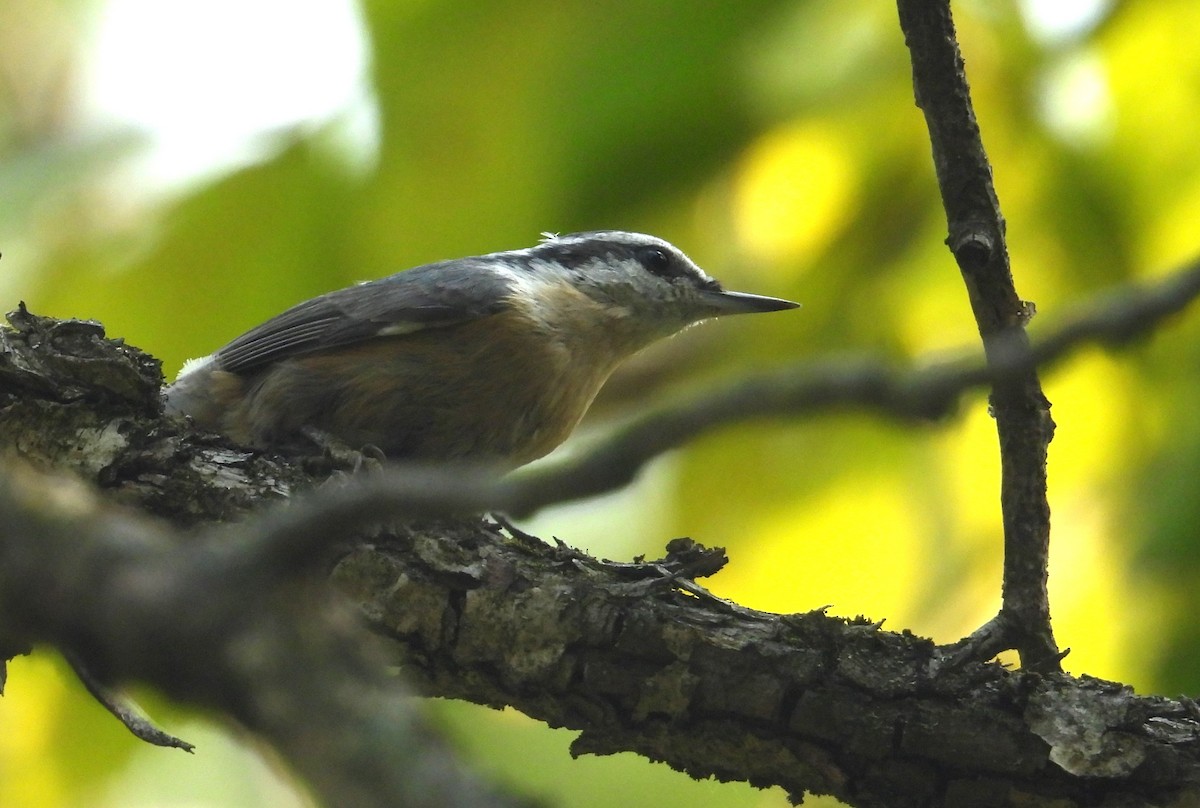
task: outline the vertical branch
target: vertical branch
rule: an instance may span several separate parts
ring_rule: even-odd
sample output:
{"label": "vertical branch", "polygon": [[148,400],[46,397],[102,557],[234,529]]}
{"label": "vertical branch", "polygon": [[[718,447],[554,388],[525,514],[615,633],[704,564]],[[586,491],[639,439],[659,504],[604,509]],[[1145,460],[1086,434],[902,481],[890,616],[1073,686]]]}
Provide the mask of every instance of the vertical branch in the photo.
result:
{"label": "vertical branch", "polygon": [[[1024,327],[1034,308],[1017,297],[1005,242],[1005,226],[974,112],[948,0],[898,0],[899,20],[911,55],[916,103],[922,109],[930,135],[934,164],[948,224],[948,244],[960,269],[990,368],[1028,352],[1029,342]],[[1025,668],[1057,670],[1061,656],[1052,634],[1046,585],[1049,535],[1046,469],[1047,448],[1055,427],[1035,369],[1020,374],[997,374],[989,400],[998,428],[1002,480],[1001,496],[1004,536],[1003,602],[999,615],[965,641],[964,651],[972,657],[989,657],[999,651],[1015,647]]]}

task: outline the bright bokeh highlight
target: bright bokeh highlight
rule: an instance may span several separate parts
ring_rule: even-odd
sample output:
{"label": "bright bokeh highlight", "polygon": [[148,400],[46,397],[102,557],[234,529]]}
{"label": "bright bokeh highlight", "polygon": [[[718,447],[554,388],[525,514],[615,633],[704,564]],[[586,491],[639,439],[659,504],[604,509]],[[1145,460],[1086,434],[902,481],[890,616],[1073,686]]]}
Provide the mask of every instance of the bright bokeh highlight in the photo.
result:
{"label": "bright bokeh highlight", "polygon": [[[657,232],[681,245],[732,286],[801,300],[797,313],[708,324],[641,358],[640,376],[605,412],[643,411],[656,396],[779,365],[868,354],[902,367],[980,355],[963,281],[944,244],[946,225],[894,6],[867,0],[720,4],[615,2],[596,9],[534,0],[489,4],[324,0],[314,3],[13,0],[0,8],[0,286],[8,309],[24,298],[35,312],[90,318],[167,361],[168,370],[302,298],[427,260],[531,243],[541,231],[617,227]],[[658,554],[673,535],[727,547],[732,563],[707,583],[719,594],[762,609],[860,615],[951,642],[996,613],[1002,564],[997,435],[982,389],[964,395],[957,415],[930,425],[847,411],[718,430],[659,462],[619,496],[540,514],[532,529],[615,559]],[[1049,333],[1100,290],[1169,272],[1200,254],[1200,51],[1184,32],[1200,30],[1200,6],[1191,0],[954,2],[983,139],[993,164],[1018,292],[1038,305],[1033,337]],[[1200,691],[1196,480],[1200,478],[1199,314],[1190,310],[1126,350],[1090,349],[1042,374],[1059,428],[1050,450],[1052,611],[1069,670],[1120,679],[1146,692]],[[305,797],[237,733],[148,698],[154,718],[203,745],[195,758],[142,748],[86,697],[54,656],[16,660],[0,708],[0,805],[303,805]],[[567,734],[512,716],[464,707],[465,719],[446,719],[496,776],[560,805],[605,808],[640,795],[657,806],[783,806],[783,795],[692,782],[632,756],[570,761]]]}
{"label": "bright bokeh highlight", "polygon": [[773,264],[809,260],[835,236],[855,203],[857,172],[850,153],[834,129],[808,123],[801,123],[770,132],[746,151],[738,177],[735,219],[739,241],[753,263]]}

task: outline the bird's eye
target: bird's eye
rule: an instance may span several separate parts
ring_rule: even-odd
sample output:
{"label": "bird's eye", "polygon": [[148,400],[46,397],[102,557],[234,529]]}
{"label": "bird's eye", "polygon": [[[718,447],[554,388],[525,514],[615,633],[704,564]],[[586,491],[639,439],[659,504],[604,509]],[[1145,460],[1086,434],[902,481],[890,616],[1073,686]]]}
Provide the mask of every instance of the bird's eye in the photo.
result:
{"label": "bird's eye", "polygon": [[641,262],[646,269],[654,274],[663,275],[667,275],[671,264],[670,256],[662,249],[655,247],[648,247],[642,249],[640,257]]}

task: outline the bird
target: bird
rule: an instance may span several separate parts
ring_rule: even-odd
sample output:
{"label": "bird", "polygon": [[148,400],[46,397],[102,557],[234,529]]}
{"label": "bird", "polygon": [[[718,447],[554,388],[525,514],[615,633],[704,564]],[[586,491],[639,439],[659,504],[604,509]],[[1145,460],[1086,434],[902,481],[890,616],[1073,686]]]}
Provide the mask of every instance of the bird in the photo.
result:
{"label": "bird", "polygon": [[726,290],[674,245],[655,236],[618,230],[546,235],[531,247],[430,263],[303,301],[241,335],[209,355],[188,361],[165,393],[166,409],[252,448],[286,450],[313,436],[326,436],[351,447],[374,447],[390,460],[475,464],[510,470],[550,453],[570,435],[611,373],[625,359],[649,345],[705,320],[735,314],[770,312],[798,308],[793,301]]}

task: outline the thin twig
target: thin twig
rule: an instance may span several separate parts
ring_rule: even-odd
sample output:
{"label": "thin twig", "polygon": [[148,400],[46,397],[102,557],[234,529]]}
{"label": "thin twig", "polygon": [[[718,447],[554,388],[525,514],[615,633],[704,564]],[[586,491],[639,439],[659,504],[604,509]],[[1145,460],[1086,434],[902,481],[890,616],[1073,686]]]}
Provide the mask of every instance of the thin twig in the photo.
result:
{"label": "thin twig", "polygon": [[122,694],[104,685],[93,675],[77,654],[64,650],[63,655],[66,661],[90,695],[129,730],[138,739],[156,746],[181,749],[189,753],[194,752],[194,745],[166,732],[157,726],[134,706],[132,702]]}
{"label": "thin twig", "polygon": [[[949,232],[947,241],[962,274],[989,365],[1029,351],[1024,327],[1033,309],[1018,297],[1011,274],[1005,239],[1005,226],[974,112],[948,0],[898,0],[900,22],[911,56],[916,102],[924,113]],[[1031,366],[1022,371],[994,377],[990,403],[997,423],[1001,460],[1001,507],[1004,530],[1003,601],[998,621],[1007,636],[1005,645],[1017,649],[1024,667],[1037,670],[1061,670],[1060,654],[1051,629],[1047,584],[1050,515],[1047,495],[1046,458],[1054,427],[1035,367]]]}

